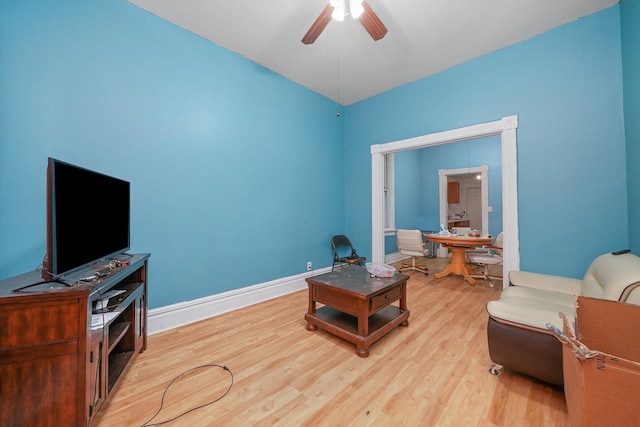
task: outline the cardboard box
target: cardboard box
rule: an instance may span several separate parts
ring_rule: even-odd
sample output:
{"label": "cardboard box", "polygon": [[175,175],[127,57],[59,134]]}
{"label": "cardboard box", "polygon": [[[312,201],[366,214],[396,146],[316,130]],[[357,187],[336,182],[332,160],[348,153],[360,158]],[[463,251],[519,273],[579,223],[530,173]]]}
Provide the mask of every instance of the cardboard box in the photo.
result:
{"label": "cardboard box", "polygon": [[640,425],[640,306],[612,301],[583,297],[579,297],[576,312],[576,336],[565,318],[564,333],[569,339],[563,346],[563,361],[565,396],[568,409],[568,423],[571,427],[594,426],[612,426],[619,427]]}

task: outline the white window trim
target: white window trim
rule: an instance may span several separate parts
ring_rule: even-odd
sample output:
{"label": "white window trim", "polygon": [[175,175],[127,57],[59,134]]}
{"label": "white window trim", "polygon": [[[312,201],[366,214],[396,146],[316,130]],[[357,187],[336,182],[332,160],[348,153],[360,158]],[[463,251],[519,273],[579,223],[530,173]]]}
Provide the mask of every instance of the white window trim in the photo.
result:
{"label": "white window trim", "polygon": [[440,224],[446,226],[448,221],[447,214],[447,187],[448,177],[457,175],[480,174],[481,190],[481,230],[483,234],[489,234],[489,227],[488,182],[488,165],[482,165],[477,167],[443,170],[438,170],[439,180],[439,214]]}
{"label": "white window trim", "polygon": [[394,153],[388,153],[384,155],[384,167],[385,165],[384,174],[385,190],[383,195],[384,209],[384,236],[396,234],[395,219],[395,178],[394,157]]}

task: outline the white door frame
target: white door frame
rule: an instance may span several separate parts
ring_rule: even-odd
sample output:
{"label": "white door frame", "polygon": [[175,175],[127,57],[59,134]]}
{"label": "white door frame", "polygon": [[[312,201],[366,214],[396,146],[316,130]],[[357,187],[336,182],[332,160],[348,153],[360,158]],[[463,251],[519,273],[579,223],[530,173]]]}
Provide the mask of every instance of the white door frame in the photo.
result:
{"label": "white door frame", "polygon": [[488,165],[481,165],[483,166],[456,169],[438,170],[439,178],[439,207],[440,223],[446,227],[448,218],[447,214],[448,210],[447,193],[447,187],[448,177],[451,176],[473,174],[481,174],[481,231],[484,235],[489,233],[489,224],[488,215],[489,211],[488,200]]}
{"label": "white door frame", "polygon": [[494,135],[500,135],[501,139],[502,177],[503,233],[504,238],[503,261],[504,272],[503,287],[508,286],[508,271],[519,270],[520,263],[519,250],[517,195],[517,163],[516,130],[518,126],[518,115],[504,117],[499,120],[392,142],[381,144],[371,145],[372,174],[372,262],[377,263],[384,263],[385,252],[383,214],[384,180],[384,159],[386,154],[467,140],[472,140]]}

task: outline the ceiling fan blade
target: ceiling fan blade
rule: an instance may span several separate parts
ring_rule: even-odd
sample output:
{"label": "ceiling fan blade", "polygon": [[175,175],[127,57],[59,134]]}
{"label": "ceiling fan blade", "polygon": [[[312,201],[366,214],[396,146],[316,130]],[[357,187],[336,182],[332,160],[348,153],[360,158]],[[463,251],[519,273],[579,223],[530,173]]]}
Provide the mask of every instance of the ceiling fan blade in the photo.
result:
{"label": "ceiling fan blade", "polygon": [[365,0],[362,4],[364,11],[359,18],[360,22],[373,39],[375,41],[382,39],[386,34],[388,30]]}
{"label": "ceiling fan blade", "polygon": [[333,8],[330,4],[327,4],[315,21],[311,26],[308,31],[302,39],[302,43],[306,44],[310,44],[314,43],[319,36],[327,25],[331,19]]}

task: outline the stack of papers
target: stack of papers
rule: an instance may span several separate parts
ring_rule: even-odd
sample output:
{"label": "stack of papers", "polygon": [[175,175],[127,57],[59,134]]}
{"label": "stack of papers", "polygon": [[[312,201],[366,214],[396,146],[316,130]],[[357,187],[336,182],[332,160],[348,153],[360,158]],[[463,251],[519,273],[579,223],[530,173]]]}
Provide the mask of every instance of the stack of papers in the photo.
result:
{"label": "stack of papers", "polygon": [[126,292],[125,290],[119,290],[115,289],[106,292],[101,295],[101,298],[106,300],[113,297]]}
{"label": "stack of papers", "polygon": [[91,320],[91,329],[94,330],[99,329],[103,327],[105,323],[107,323],[116,317],[121,313],[118,312],[107,312],[103,313],[93,314]]}

